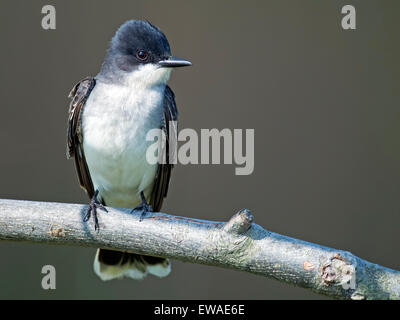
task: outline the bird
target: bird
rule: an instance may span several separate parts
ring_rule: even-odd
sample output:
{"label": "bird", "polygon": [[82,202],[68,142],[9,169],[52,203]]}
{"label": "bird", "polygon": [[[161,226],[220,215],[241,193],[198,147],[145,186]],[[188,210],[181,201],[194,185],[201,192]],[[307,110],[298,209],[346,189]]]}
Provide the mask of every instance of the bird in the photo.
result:
{"label": "bird", "polygon": [[[149,163],[146,158],[146,150],[152,142],[146,140],[146,134],[153,129],[164,130],[166,137],[166,145],[164,151],[169,147],[170,126],[175,134],[178,127],[169,125],[179,119],[174,93],[167,84],[173,68],[193,65],[189,61],[172,56],[170,46],[166,36],[158,27],[146,20],[129,20],[120,26],[112,38],[99,73],[94,77],[87,77],[78,82],[72,89],[69,95],[70,101],[68,117],[67,142],[67,157],[74,159],[76,171],[80,185],[88,194],[90,201],[83,219],[86,223],[93,216],[95,228],[99,233],[98,217],[101,211],[107,212],[106,206],[132,209],[141,212],[140,219],[144,219],[147,212],[159,211],[167,194],[173,166],[166,151],[167,162]],[[169,259],[106,249],[97,249],[93,267],[96,274],[104,281],[126,277],[136,279],[142,279],[149,274],[165,278],[170,272],[171,268]]]}

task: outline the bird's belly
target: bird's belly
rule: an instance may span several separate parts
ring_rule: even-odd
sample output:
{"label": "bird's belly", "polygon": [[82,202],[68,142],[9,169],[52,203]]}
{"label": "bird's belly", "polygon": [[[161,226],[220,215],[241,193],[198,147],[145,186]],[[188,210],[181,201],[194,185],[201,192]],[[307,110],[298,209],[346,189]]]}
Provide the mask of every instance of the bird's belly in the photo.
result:
{"label": "bird's belly", "polygon": [[[95,152],[88,152],[87,160],[89,168],[95,188],[97,189],[107,205],[119,207],[136,207],[140,202],[140,192],[144,191],[147,200],[148,199],[156,172],[156,166],[148,164],[148,162],[139,155],[135,157],[123,155],[116,157],[112,157]],[[91,154],[97,159],[93,162]]]}
{"label": "bird's belly", "polygon": [[[126,141],[127,137],[122,137],[117,135],[112,139],[106,138],[102,141],[97,138],[102,135],[96,130],[92,130],[95,132],[86,132],[85,136],[84,145],[85,155],[95,189],[97,189],[107,205],[119,207],[125,207],[129,208],[137,206],[140,202],[140,192],[144,191],[147,200],[151,192],[151,188],[156,174],[157,166],[149,163],[146,159],[146,151],[149,143],[142,139],[142,135]],[[121,139],[127,142],[121,144]]]}
{"label": "bird's belly", "polygon": [[[104,200],[106,204],[110,206],[131,208],[136,206],[141,203],[140,192],[143,191],[148,200],[151,192],[157,169],[157,165],[149,163],[146,158],[146,152],[149,146],[152,142],[146,140],[147,129],[134,127],[128,128],[120,124],[119,126],[110,126],[107,120],[91,119],[88,116],[85,121],[83,145],[86,159],[94,186]],[[91,123],[92,120],[97,123]]]}

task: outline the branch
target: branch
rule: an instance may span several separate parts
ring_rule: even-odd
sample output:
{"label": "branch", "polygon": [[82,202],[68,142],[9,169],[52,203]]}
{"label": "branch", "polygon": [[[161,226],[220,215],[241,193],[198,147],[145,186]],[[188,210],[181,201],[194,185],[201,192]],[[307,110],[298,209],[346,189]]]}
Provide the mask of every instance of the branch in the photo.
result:
{"label": "branch", "polygon": [[83,217],[87,205],[37,202],[0,199],[0,240],[24,241],[41,243],[95,247],[130,251],[136,253],[172,258],[182,261],[222,267],[253,273],[309,289],[315,292],[342,299],[400,299],[400,272],[377,265],[361,259],[348,252],[334,249],[277,234],[266,230],[253,222],[254,218],[248,210],[241,210],[226,223],[201,220],[170,215],[162,213],[148,213],[143,221],[139,222],[139,214],[132,213],[127,209],[108,208],[109,212],[99,212],[100,232],[95,232],[93,222],[83,223]]}

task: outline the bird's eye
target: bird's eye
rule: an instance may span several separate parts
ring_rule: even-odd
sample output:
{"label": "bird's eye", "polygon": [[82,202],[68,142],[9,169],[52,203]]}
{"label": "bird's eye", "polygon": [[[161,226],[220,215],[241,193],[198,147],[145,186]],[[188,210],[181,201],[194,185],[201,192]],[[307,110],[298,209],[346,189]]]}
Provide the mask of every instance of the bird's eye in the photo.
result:
{"label": "bird's eye", "polygon": [[148,57],[148,53],[146,51],[140,50],[136,53],[137,58],[143,61],[147,60]]}

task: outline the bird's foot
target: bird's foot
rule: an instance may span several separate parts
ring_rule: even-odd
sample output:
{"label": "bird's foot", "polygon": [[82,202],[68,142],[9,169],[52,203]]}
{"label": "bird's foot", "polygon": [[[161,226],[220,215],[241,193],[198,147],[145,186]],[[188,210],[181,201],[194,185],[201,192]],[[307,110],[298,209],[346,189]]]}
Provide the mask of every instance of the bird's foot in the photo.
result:
{"label": "bird's foot", "polygon": [[153,210],[152,206],[146,203],[146,204],[141,203],[143,204],[141,204],[133,209],[132,209],[131,213],[135,211],[139,211],[140,212],[140,216],[139,221],[142,221],[144,218],[147,212],[152,212]]}
{"label": "bird's foot", "polygon": [[141,195],[142,203],[136,207],[131,210],[131,213],[135,212],[133,211],[137,211],[141,212],[139,221],[142,221],[144,218],[147,212],[153,212],[153,209],[151,205],[147,203],[147,202],[143,193],[142,191],[140,194]]}
{"label": "bird's foot", "polygon": [[93,213],[93,217],[95,225],[95,231],[99,231],[100,229],[98,219],[97,209],[100,209],[106,212],[108,212],[108,211],[103,204],[100,203],[97,198],[98,192],[98,190],[97,189],[94,195],[90,201],[88,209],[87,208],[85,216],[83,220],[85,222],[87,222],[90,218]]}

